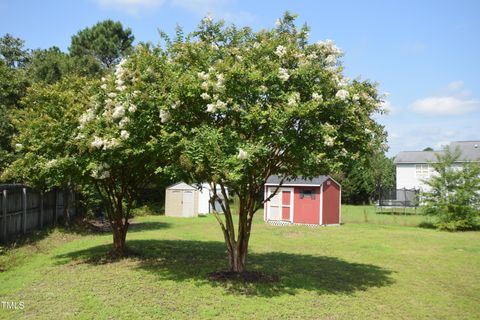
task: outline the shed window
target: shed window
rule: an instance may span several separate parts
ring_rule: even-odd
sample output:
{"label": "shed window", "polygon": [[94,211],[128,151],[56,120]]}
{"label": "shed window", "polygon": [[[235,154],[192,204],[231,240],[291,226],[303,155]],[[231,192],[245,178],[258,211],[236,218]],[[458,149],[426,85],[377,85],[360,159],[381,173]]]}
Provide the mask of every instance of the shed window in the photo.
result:
{"label": "shed window", "polygon": [[301,190],[300,197],[301,199],[306,198],[315,199],[315,190],[310,188],[302,188]]}

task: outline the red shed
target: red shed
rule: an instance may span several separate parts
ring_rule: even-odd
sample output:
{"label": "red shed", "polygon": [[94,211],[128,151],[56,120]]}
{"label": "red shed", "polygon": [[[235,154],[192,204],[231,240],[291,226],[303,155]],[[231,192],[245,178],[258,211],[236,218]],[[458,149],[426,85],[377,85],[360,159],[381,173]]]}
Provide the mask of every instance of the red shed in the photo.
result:
{"label": "red shed", "polygon": [[341,220],[341,185],[328,176],[319,176],[310,180],[306,179],[299,179],[291,180],[285,179],[279,188],[281,177],[277,176],[270,176],[265,185],[265,200],[277,190],[276,194],[269,201],[265,202],[264,211],[264,220],[270,222],[319,225],[339,225]]}

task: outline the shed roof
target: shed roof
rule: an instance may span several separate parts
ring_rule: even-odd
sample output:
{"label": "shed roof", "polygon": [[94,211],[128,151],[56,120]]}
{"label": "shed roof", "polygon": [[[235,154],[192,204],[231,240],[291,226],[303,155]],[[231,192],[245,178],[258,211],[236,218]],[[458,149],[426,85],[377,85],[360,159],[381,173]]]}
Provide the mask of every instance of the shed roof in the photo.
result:
{"label": "shed roof", "polygon": [[[398,164],[405,163],[421,163],[436,162],[437,160],[436,155],[440,155],[443,154],[443,151],[405,151],[399,153],[395,158],[394,163]],[[449,146],[451,150],[455,150],[456,147],[461,151],[461,155],[458,162],[473,161],[480,161],[480,143],[479,139],[474,141],[459,141],[451,142]]]}
{"label": "shed roof", "polygon": [[179,182],[167,187],[166,189],[171,190],[197,190],[196,188],[182,181],[180,182]]}
{"label": "shed roof", "polygon": [[[322,176],[318,176],[311,179],[301,178],[291,179],[287,178],[283,181],[283,185],[285,186],[292,185],[306,185],[319,186],[323,184],[326,180],[331,179],[329,176],[321,175]],[[275,175],[271,175],[267,180],[266,184],[277,185],[279,184],[282,178],[281,176]]]}

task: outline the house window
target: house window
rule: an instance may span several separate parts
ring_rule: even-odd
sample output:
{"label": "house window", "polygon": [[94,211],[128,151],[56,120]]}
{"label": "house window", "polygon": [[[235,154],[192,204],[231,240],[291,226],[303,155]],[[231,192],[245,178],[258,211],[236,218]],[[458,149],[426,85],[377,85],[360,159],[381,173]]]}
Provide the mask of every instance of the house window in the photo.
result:
{"label": "house window", "polygon": [[430,177],[433,172],[433,167],[429,164],[416,164],[415,170],[416,168],[416,174],[417,178],[426,179]]}
{"label": "house window", "polygon": [[310,188],[302,188],[301,190],[300,197],[301,199],[306,198],[315,199],[315,190]]}

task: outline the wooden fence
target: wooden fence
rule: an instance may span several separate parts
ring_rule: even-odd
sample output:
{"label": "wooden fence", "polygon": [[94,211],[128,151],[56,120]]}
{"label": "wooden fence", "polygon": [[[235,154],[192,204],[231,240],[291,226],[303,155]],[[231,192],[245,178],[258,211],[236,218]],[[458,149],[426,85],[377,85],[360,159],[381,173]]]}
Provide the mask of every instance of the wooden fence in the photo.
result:
{"label": "wooden fence", "polygon": [[[57,189],[46,192],[35,190],[22,185],[0,185],[0,243],[34,230],[38,230],[47,226],[56,225],[59,219],[63,217],[64,213],[64,191]],[[76,214],[75,197],[75,193],[69,191],[69,200],[68,213],[71,218]]]}

